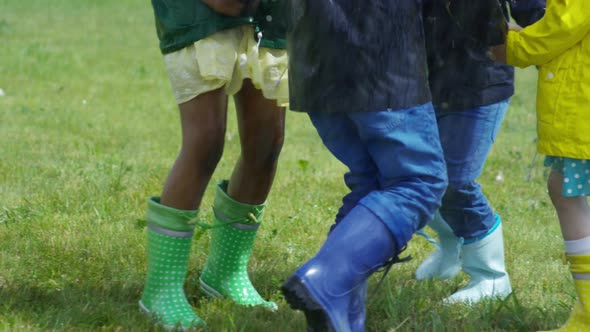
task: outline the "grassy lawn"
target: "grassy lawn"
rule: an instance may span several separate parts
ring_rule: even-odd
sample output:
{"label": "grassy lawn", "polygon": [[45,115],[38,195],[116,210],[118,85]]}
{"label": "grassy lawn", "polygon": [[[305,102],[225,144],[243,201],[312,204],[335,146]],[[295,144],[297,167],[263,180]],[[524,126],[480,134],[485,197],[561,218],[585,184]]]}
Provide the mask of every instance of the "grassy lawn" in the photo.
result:
{"label": "grassy lawn", "polygon": [[[158,194],[178,149],[180,140],[178,115],[157,45],[150,4],[146,1],[0,0],[0,87],[5,93],[0,98],[0,293],[0,331],[142,331],[154,329],[137,308],[146,268],[144,214],[147,196]],[[542,166],[542,158],[536,158],[529,182],[525,181],[534,152],[534,102],[536,70],[518,71],[517,92],[481,179],[485,191],[504,222],[507,263],[515,293],[503,302],[485,302],[473,307],[443,305],[439,301],[469,281],[463,273],[449,282],[416,282],[412,273],[433,248],[424,239],[416,238],[408,245],[413,261],[393,268],[376,295],[368,299],[367,331],[530,331],[553,328],[564,322],[574,301],[574,290],[562,251],[562,243],[555,215],[545,189],[546,172]],[[304,114],[288,113],[287,136],[275,185],[250,265],[251,278],[264,297],[276,301],[280,308],[277,313],[241,308],[227,301],[207,299],[198,292],[198,277],[206,257],[208,237],[195,238],[186,289],[190,302],[213,331],[303,331],[306,324],[301,314],[290,310],[277,289],[296,267],[314,254],[322,243],[345,191],[342,179],[344,168],[328,154]],[[230,112],[225,154],[213,179],[228,178],[239,151],[234,113]],[[207,221],[211,216],[213,181],[202,205],[202,218]],[[370,281],[374,289],[379,274]]]}

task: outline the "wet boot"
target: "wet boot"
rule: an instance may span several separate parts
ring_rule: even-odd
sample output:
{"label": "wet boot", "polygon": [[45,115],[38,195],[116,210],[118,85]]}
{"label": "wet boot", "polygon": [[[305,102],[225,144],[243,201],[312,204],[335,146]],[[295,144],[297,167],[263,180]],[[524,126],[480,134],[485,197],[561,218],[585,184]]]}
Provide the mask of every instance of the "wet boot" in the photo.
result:
{"label": "wet boot", "polygon": [[567,258],[570,263],[570,267],[574,281],[578,299],[570,316],[570,317],[564,326],[556,330],[552,330],[552,332],[567,332],[590,331],[590,255],[568,255]]}
{"label": "wet boot", "polygon": [[183,287],[187,271],[194,226],[187,223],[196,216],[198,211],[186,211],[174,209],[160,204],[158,197],[153,197],[148,200],[147,221],[147,274],[144,289],[139,305],[142,310],[154,318],[158,324],[169,330],[181,329],[188,330],[205,326],[204,320],[197,316],[188,302]]}
{"label": "wet boot", "polygon": [[238,202],[232,199],[227,193],[228,181],[223,181],[218,185],[213,209],[214,213],[214,223],[210,231],[211,237],[208,257],[200,277],[201,291],[211,297],[225,297],[240,305],[253,306],[262,306],[275,311],[278,306],[273,302],[265,301],[259,294],[251,283],[248,274],[247,267],[257,232],[261,222],[264,205],[251,205]]}
{"label": "wet boot", "polygon": [[369,210],[359,204],[335,227],[316,256],[300,267],[282,286],[282,291],[291,308],[304,311],[307,320],[308,332],[340,332],[363,331],[367,278],[397,255],[398,250],[393,236],[387,227]]}
{"label": "wet boot", "polygon": [[508,274],[505,267],[503,238],[502,227],[500,217],[496,214],[496,224],[489,234],[482,239],[472,243],[464,244],[462,251],[462,265],[463,271],[469,275],[471,279],[467,286],[444,300],[445,303],[456,303],[461,302],[471,304],[476,303],[485,298],[498,298],[502,299],[509,295],[512,291]]}
{"label": "wet boot", "polygon": [[416,270],[415,275],[417,280],[422,280],[434,278],[439,279],[450,279],[457,275],[461,268],[461,264],[460,255],[463,244],[463,238],[457,237],[449,226],[437,211],[432,221],[427,224],[438,234],[438,242],[435,244],[436,248],[429,257],[426,258]]}

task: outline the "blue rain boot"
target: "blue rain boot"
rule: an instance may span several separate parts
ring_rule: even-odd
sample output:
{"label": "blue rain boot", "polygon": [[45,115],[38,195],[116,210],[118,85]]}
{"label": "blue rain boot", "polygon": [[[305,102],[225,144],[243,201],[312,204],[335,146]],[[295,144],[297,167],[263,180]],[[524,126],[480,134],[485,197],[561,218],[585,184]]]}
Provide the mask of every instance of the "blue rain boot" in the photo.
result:
{"label": "blue rain boot", "polygon": [[316,256],[299,268],[281,287],[287,301],[293,309],[304,311],[307,320],[308,332],[348,332],[364,330],[366,288],[367,278],[379,268],[391,262],[392,258],[397,256],[398,250],[393,236],[387,227],[369,210],[358,204],[333,230]]}
{"label": "blue rain boot", "polygon": [[349,323],[351,332],[362,332],[364,331],[366,316],[366,305],[365,307],[367,293],[368,289],[368,280],[365,280],[361,285],[354,290],[351,296],[351,300],[348,315]]}
{"label": "blue rain boot", "polygon": [[[368,280],[365,280],[361,285],[354,290],[351,296],[351,303],[348,314],[349,322],[351,328],[351,332],[363,332],[365,324],[366,318],[366,307],[365,305],[368,288]],[[331,226],[329,235],[333,230],[340,222],[343,219],[341,218]]]}
{"label": "blue rain boot", "polygon": [[463,244],[463,238],[457,237],[449,226],[437,211],[432,221],[427,224],[438,234],[438,241],[435,249],[430,256],[425,259],[416,270],[415,274],[416,280],[422,280],[434,278],[441,279],[450,279],[457,275],[461,268],[461,264],[460,255]]}
{"label": "blue rain boot", "polygon": [[444,300],[446,304],[463,302],[469,304],[474,304],[485,298],[498,298],[502,299],[509,295],[512,291],[508,274],[505,267],[503,236],[500,216],[496,215],[496,224],[486,237],[475,242],[464,244],[462,252],[462,264],[463,270],[472,278],[467,286]]}

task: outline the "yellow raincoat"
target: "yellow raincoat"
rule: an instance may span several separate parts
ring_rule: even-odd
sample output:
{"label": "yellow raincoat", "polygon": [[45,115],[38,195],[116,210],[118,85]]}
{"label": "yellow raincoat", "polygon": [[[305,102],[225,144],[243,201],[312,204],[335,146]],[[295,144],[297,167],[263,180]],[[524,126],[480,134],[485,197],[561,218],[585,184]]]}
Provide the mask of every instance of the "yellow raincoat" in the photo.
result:
{"label": "yellow raincoat", "polygon": [[578,159],[590,159],[590,0],[548,0],[545,16],[536,23],[518,32],[510,31],[506,41],[507,63],[520,67],[535,65],[540,66],[539,73],[537,100],[537,116],[538,148],[539,152],[546,155],[567,157]]}

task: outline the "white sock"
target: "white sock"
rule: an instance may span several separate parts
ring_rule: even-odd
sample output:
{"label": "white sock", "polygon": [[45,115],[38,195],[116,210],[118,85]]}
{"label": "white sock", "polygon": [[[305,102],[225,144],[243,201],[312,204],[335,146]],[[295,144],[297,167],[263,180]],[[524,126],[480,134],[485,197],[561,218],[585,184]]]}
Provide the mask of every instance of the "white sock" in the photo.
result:
{"label": "white sock", "polygon": [[590,254],[590,236],[581,239],[575,240],[566,240],[564,241],[566,253],[570,255],[579,255]]}

